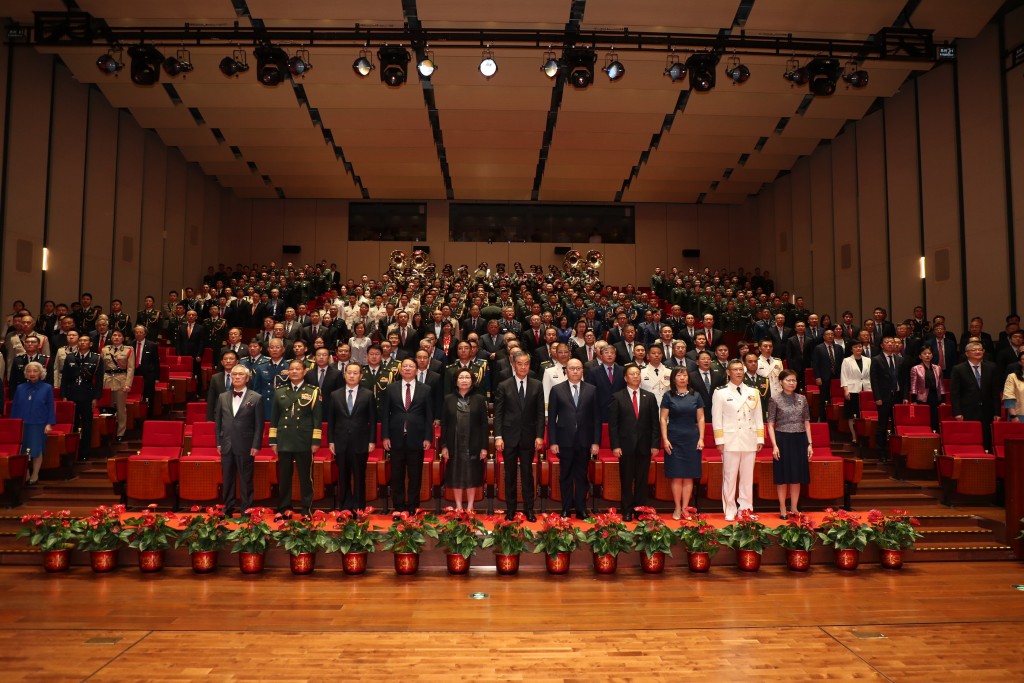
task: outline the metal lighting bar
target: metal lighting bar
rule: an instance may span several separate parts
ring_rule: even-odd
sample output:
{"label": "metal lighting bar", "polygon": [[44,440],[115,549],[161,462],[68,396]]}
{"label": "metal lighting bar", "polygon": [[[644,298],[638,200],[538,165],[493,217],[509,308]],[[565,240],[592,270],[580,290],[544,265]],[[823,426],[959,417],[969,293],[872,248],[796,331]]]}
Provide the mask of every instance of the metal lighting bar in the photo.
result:
{"label": "metal lighting bar", "polygon": [[903,61],[935,61],[936,51],[931,30],[886,27],[864,40],[813,37],[748,35],[743,30],[729,35],[690,33],[640,32],[628,30],[500,29],[377,27],[294,27],[278,28],[231,26],[196,26],[186,23],[179,27],[116,27],[83,12],[36,12],[34,27],[15,27],[17,39],[8,42],[19,45],[51,45],[80,46],[147,43],[159,46],[233,46],[262,43],[320,45],[360,49],[370,46],[409,44],[468,48],[545,49],[552,45],[571,45],[606,50],[613,46],[617,52],[686,50],[727,52],[733,54],[771,54],[812,57],[823,54],[851,55],[861,59],[879,59]]}

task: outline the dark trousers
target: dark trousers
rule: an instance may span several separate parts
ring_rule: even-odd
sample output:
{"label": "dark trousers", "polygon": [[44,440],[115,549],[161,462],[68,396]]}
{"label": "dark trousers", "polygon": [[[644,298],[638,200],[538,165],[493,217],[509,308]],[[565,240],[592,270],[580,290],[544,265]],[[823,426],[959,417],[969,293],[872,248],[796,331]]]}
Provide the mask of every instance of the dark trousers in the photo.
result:
{"label": "dark trousers", "polygon": [[525,511],[533,511],[535,487],[532,466],[534,459],[533,441],[525,448],[506,449],[503,456],[505,491],[508,512],[516,512],[518,500],[517,487],[517,479],[521,478],[524,507]]}
{"label": "dark trousers", "polygon": [[148,408],[148,417],[152,418],[154,414],[155,396],[155,389],[156,377],[145,377],[143,387],[143,397],[147,404]]}
{"label": "dark trousers", "polygon": [[822,383],[819,388],[819,412],[818,421],[823,422],[827,422],[827,408],[831,401],[831,393],[832,379],[830,376],[822,377]]}
{"label": "dark trousers", "polygon": [[576,446],[568,448],[560,448],[558,454],[560,465],[559,481],[563,511],[568,511],[571,504],[577,513],[586,513],[586,499],[588,491],[587,471],[590,451],[589,447]]}
{"label": "dark trousers", "polygon": [[413,448],[403,445],[393,447],[390,453],[392,498],[394,510],[399,512],[403,511],[414,513],[419,506],[424,454],[422,447]]}
{"label": "dark trousers", "polygon": [[[254,466],[254,458],[247,452],[239,454],[231,452],[222,451],[221,457],[222,471],[222,499],[226,510],[232,510],[239,509],[242,513],[253,507],[254,486],[253,482]],[[236,478],[238,482],[238,489],[236,493]],[[237,499],[236,494],[240,494],[241,500]]]}
{"label": "dark trousers", "polygon": [[309,514],[311,510],[313,491],[312,466],[312,451],[296,452],[286,452],[278,450],[278,469],[279,491],[278,512],[283,512],[292,507],[292,481],[293,465],[298,469],[301,497],[301,511],[305,514]]}
{"label": "dark trousers", "polygon": [[893,406],[899,402],[899,398],[896,394],[889,396],[876,396],[876,401],[881,399],[881,405],[877,405],[878,411],[878,420],[876,434],[876,445],[882,454],[882,458],[886,459],[888,455],[888,449],[887,434],[893,411]]}
{"label": "dark trousers", "polygon": [[93,420],[92,400],[83,400],[75,401],[75,406],[74,429],[80,430],[79,448],[78,457],[81,459],[87,458],[90,452]]}
{"label": "dark trousers", "polygon": [[651,460],[650,449],[635,453],[624,453],[619,460],[619,471],[621,483],[621,509],[623,513],[632,513],[634,508],[647,506],[648,479]]}
{"label": "dark trousers", "polygon": [[335,444],[335,458],[339,473],[339,507],[353,512],[364,509],[366,505],[366,470],[369,453],[366,451],[358,452],[353,444]]}

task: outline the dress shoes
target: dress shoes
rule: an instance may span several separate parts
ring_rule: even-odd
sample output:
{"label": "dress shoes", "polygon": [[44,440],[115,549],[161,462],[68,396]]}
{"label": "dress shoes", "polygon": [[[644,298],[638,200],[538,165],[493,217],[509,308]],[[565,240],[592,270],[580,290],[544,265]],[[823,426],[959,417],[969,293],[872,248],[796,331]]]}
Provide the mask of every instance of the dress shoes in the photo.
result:
{"label": "dress shoes", "polygon": [[506,521],[513,521],[514,518],[516,513],[514,511],[508,510],[510,511],[506,511],[504,517]]}
{"label": "dress shoes", "polygon": [[527,521],[532,523],[537,521],[537,519],[536,514],[531,510],[529,510],[525,513]]}
{"label": "dress shoes", "polygon": [[628,512],[623,515],[623,521],[624,521],[628,522],[633,521],[633,514]]}
{"label": "dress shoes", "polygon": [[569,518],[573,515],[571,511],[567,509],[563,509],[559,515],[565,518]]}
{"label": "dress shoes", "polygon": [[587,515],[585,512],[581,511],[577,511],[576,513],[576,517],[577,519],[582,521],[587,519]]}

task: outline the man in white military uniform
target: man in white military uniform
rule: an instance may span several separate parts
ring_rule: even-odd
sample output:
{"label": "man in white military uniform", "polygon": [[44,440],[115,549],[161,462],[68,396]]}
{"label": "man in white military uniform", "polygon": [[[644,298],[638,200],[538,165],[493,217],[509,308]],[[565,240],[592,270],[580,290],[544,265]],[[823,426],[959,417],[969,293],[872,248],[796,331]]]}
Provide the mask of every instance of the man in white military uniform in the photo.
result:
{"label": "man in white military uniform", "polygon": [[654,394],[660,407],[663,395],[668,389],[671,370],[662,363],[664,352],[663,347],[659,342],[650,346],[648,350],[648,364],[641,371],[641,387]]}
{"label": "man in white military uniform", "polygon": [[759,347],[760,354],[757,360],[757,374],[768,379],[770,391],[769,396],[778,396],[782,394],[782,389],[778,378],[783,369],[783,365],[782,361],[772,355],[773,347],[773,343],[771,339],[766,338],[760,342]]}
{"label": "man in white military uniform", "polygon": [[[722,451],[723,461],[723,478],[722,487],[723,507],[726,521],[734,521],[738,510],[753,510],[753,480],[755,455],[764,442],[764,426],[758,391],[743,384],[744,366],[739,360],[732,360],[728,366],[728,383],[714,392],[712,403],[712,418],[715,442]],[[738,507],[737,502],[737,482],[738,486]]]}
{"label": "man in white military uniform", "polygon": [[557,385],[568,380],[566,366],[571,357],[568,345],[563,343],[555,344],[555,351],[552,364],[543,371],[542,382],[545,406],[547,406],[552,388]]}

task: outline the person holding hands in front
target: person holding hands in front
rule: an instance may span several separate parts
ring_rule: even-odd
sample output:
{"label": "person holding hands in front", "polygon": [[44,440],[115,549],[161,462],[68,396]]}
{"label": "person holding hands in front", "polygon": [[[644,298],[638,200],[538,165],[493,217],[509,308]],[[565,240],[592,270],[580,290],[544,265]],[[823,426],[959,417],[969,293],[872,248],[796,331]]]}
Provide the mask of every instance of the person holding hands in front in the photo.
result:
{"label": "person holding hands in front", "polygon": [[805,396],[797,393],[797,375],[795,371],[786,369],[779,376],[782,394],[770,398],[767,423],[769,435],[773,444],[773,471],[780,507],[780,519],[788,519],[786,504],[787,494],[790,500],[790,514],[797,514],[801,485],[810,484],[809,462],[813,453],[813,446],[810,440],[811,433],[809,407]]}

